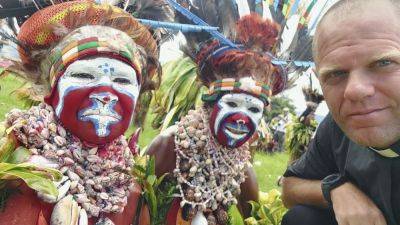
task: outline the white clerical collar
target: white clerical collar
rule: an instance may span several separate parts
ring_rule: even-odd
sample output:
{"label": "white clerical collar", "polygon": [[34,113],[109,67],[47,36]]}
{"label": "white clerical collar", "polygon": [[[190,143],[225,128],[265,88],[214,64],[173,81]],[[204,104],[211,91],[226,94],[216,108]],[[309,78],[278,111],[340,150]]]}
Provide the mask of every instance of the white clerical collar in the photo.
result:
{"label": "white clerical collar", "polygon": [[368,147],[372,150],[384,157],[391,158],[395,158],[400,156],[400,140],[388,147],[390,148],[380,150],[378,149],[372,148],[374,147]]}
{"label": "white clerical collar", "polygon": [[372,147],[370,147],[368,148],[374,151],[380,155],[387,158],[395,158],[400,156],[397,152],[393,150],[389,148],[390,149],[387,149],[379,150]]}

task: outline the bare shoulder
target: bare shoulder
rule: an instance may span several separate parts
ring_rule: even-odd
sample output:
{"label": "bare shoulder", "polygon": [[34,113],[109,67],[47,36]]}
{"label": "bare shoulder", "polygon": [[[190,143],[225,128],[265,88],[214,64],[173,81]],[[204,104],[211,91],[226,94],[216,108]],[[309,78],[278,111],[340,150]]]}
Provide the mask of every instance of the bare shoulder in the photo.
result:
{"label": "bare shoulder", "polygon": [[156,175],[158,176],[162,175],[166,173],[171,173],[175,167],[176,156],[175,153],[175,132],[177,128],[176,126],[172,126],[167,129],[159,134],[152,142],[149,146],[147,150],[146,154],[150,155],[155,156],[156,166]]}
{"label": "bare shoulder", "polygon": [[175,132],[177,128],[176,126],[171,126],[165,130],[155,137],[148,147],[147,154],[150,155],[155,155],[160,153],[158,152],[163,152],[168,149],[172,147],[173,152],[174,148],[175,143],[174,142]]}

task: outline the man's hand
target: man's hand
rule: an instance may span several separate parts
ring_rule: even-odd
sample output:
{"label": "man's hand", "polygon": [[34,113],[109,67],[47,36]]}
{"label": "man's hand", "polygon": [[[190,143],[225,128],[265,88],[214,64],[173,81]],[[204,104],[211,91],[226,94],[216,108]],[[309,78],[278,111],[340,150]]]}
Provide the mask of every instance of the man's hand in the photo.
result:
{"label": "man's hand", "polygon": [[373,201],[360,190],[356,186],[349,182],[347,182],[331,191],[331,199],[336,219],[339,225],[387,225],[386,221],[382,213],[379,208],[375,205]]}

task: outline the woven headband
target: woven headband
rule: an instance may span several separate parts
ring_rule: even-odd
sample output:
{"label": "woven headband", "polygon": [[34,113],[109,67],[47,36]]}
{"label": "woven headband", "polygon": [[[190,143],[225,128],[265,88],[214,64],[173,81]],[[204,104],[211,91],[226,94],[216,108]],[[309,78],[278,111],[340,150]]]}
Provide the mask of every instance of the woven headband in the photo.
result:
{"label": "woven headband", "polygon": [[91,37],[76,41],[69,44],[61,50],[56,50],[52,51],[49,58],[52,65],[50,71],[49,78],[51,86],[53,87],[56,81],[68,65],[77,60],[87,56],[104,55],[108,56],[112,58],[116,58],[129,64],[136,70],[138,81],[140,84],[141,72],[142,70],[141,65],[138,60],[140,56],[136,56],[135,54],[139,54],[138,51],[133,50],[128,46],[124,46],[128,51],[121,50],[115,47],[108,43],[106,39],[103,39],[95,37]]}
{"label": "woven headband", "polygon": [[270,89],[268,85],[260,83],[261,82],[255,82],[251,85],[247,82],[236,80],[232,78],[225,78],[227,79],[218,80],[210,84],[209,88],[208,93],[202,95],[202,100],[205,102],[212,102],[217,100],[219,96],[223,93],[229,92],[238,93],[245,93],[250,94],[260,99],[267,105],[269,104]]}

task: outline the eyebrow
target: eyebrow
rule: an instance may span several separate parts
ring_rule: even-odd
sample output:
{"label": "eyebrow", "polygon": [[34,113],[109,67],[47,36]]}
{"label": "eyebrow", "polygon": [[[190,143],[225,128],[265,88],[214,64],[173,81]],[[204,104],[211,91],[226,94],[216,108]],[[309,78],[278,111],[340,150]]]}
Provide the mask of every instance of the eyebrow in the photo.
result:
{"label": "eyebrow", "polygon": [[400,58],[400,51],[398,50],[390,50],[392,51],[382,53],[382,54],[372,57],[371,62],[379,61],[379,60],[391,58]]}
{"label": "eyebrow", "polygon": [[[400,51],[398,50],[390,50],[392,51],[385,52],[372,57],[369,60],[370,63],[369,64],[380,60],[394,58],[400,58]],[[342,70],[339,65],[335,64],[337,65],[331,65],[324,67],[323,67],[317,71],[317,76],[319,77],[323,77],[330,73],[334,72],[332,71]]]}
{"label": "eyebrow", "polygon": [[323,77],[332,72],[335,71],[339,70],[340,67],[337,65],[332,65],[324,67],[323,67],[318,70],[317,72],[317,76],[319,77]]}

